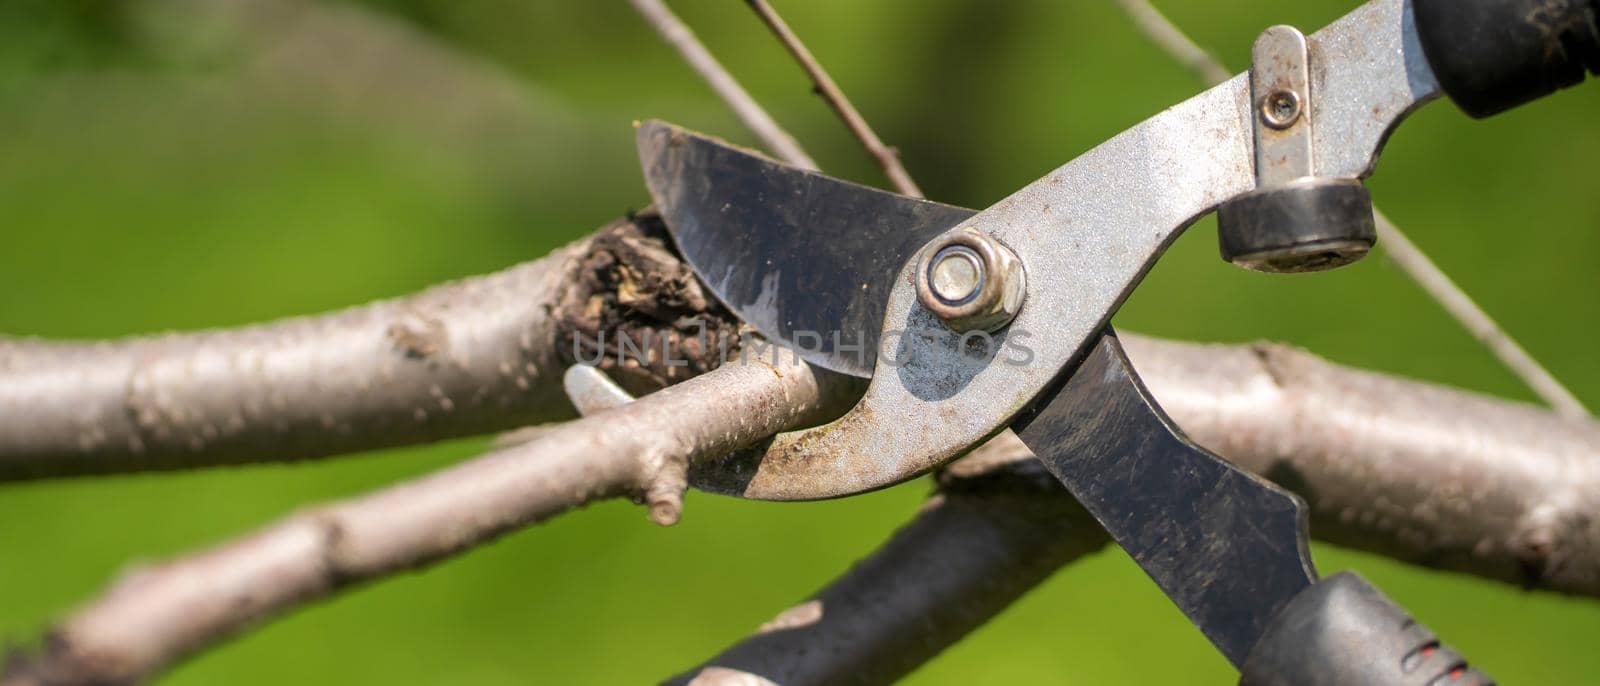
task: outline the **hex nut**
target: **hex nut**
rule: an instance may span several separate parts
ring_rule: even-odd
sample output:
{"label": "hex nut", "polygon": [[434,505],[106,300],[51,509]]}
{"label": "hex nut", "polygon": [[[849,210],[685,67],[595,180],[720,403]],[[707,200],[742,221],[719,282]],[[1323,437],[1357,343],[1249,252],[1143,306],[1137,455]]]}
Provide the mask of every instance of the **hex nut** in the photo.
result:
{"label": "hex nut", "polygon": [[1021,260],[1008,248],[988,234],[974,229],[954,229],[937,238],[924,248],[919,258],[915,274],[918,299],[922,306],[937,316],[952,330],[963,333],[977,331],[993,332],[1007,325],[1020,311],[1026,292],[1026,278]]}

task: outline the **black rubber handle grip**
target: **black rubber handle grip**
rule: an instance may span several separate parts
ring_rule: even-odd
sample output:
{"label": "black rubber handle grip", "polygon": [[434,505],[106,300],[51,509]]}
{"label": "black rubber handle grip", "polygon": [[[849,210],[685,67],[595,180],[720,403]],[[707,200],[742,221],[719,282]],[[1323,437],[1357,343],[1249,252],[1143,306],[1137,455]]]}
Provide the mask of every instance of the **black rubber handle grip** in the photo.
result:
{"label": "black rubber handle grip", "polygon": [[1600,0],[1412,0],[1417,32],[1425,55],[1446,94],[1465,112],[1479,118],[1498,113],[1584,81],[1586,71],[1600,73],[1600,30],[1597,26]]}
{"label": "black rubber handle grip", "polygon": [[1343,572],[1323,579],[1300,593],[1278,613],[1248,657],[1242,669],[1241,686],[1493,686],[1493,679],[1468,665],[1465,659],[1358,574]]}

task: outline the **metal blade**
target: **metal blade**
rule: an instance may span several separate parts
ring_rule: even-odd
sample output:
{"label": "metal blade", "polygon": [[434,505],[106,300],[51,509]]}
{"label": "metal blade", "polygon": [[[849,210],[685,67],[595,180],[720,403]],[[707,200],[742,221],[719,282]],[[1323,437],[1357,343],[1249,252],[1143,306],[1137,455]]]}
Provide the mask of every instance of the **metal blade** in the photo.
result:
{"label": "metal blade", "polygon": [[750,151],[656,120],[640,125],[636,139],[649,191],[680,251],[721,302],[766,337],[799,351],[807,361],[831,370],[864,378],[870,377],[876,360],[885,309],[896,277],[903,266],[924,243],[976,213],[972,210],[902,196],[784,165]]}
{"label": "metal blade", "polygon": [[[951,229],[981,232],[1013,253],[1027,271],[1025,301],[1013,320],[982,345],[971,345],[918,301],[914,264],[904,263],[894,277],[881,322],[881,340],[897,342],[892,354],[879,354],[867,390],[855,407],[832,423],[778,435],[768,445],[742,494],[752,498],[794,500],[839,497],[902,482],[957,457],[1006,426],[1078,359],[1174,238],[1200,216],[1254,189],[1253,102],[1243,74],[1173,106],[1095,147]],[[1313,89],[1323,103],[1313,141],[1316,175],[1354,179],[1370,173],[1381,143],[1404,116],[1438,94],[1437,83],[1418,48],[1408,0],[1372,0],[1311,36]],[[744,261],[776,285],[808,275],[785,260],[819,261],[756,251]],[[756,218],[726,223],[710,213],[695,231],[710,240],[747,241]],[[755,202],[815,208],[811,212],[839,213],[805,201],[806,184],[792,184],[780,193],[743,192]],[[701,258],[695,266],[712,283],[736,277]],[[813,285],[837,291],[883,283],[878,275],[858,281]],[[788,216],[789,234],[805,226],[802,213]],[[769,313],[764,327],[781,333],[782,317]],[[803,287],[782,291],[785,298],[817,296]],[[706,206],[685,189],[680,207]],[[714,172],[698,189],[717,195]],[[674,165],[666,163],[651,176],[671,178]],[[671,141],[646,136],[647,147],[670,146]],[[906,251],[867,245],[872,252],[892,251],[899,260]],[[811,250],[825,241],[819,233],[808,237]],[[768,274],[768,260],[782,274]],[[754,287],[753,294],[780,292]],[[799,346],[799,336],[781,336]],[[785,311],[766,302],[773,314]]]}
{"label": "metal blade", "polygon": [[1307,518],[1301,499],[1189,442],[1156,405],[1132,369],[1114,333],[1108,329],[1089,349],[1086,359],[1055,392],[1048,392],[1012,426],[1035,454],[1235,666],[1241,665],[1278,610],[1317,578],[1307,547]]}

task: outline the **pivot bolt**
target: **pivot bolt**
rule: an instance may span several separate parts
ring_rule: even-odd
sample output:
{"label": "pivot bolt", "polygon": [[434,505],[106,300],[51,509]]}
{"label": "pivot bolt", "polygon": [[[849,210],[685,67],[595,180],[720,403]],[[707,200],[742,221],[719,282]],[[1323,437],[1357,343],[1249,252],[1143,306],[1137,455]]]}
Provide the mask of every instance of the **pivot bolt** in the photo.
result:
{"label": "pivot bolt", "polygon": [[1025,292],[1025,276],[1021,262],[1011,251],[986,233],[970,229],[957,229],[937,238],[923,252],[916,270],[916,282],[919,302],[952,329],[964,333],[977,330],[995,331],[1009,323],[1020,310]]}

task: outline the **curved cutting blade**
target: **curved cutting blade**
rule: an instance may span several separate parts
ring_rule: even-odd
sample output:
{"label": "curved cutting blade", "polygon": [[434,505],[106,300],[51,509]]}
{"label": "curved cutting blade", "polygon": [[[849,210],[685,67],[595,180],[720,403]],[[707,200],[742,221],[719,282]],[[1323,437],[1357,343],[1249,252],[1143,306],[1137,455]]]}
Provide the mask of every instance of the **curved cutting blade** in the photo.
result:
{"label": "curved cutting blade", "polygon": [[1240,667],[1279,610],[1318,578],[1307,545],[1307,511],[1302,499],[1192,443],[1167,417],[1140,380],[1109,326],[1088,352],[1083,363],[1054,391],[1048,391],[1012,425],[1021,440],[1232,663]]}
{"label": "curved cutting blade", "polygon": [[723,304],[766,337],[797,350],[807,361],[834,371],[864,378],[872,376],[886,307],[893,284],[903,265],[930,239],[976,214],[972,210],[906,197],[784,165],[753,152],[659,121],[648,121],[638,128],[637,143],[647,186],[681,253]]}

